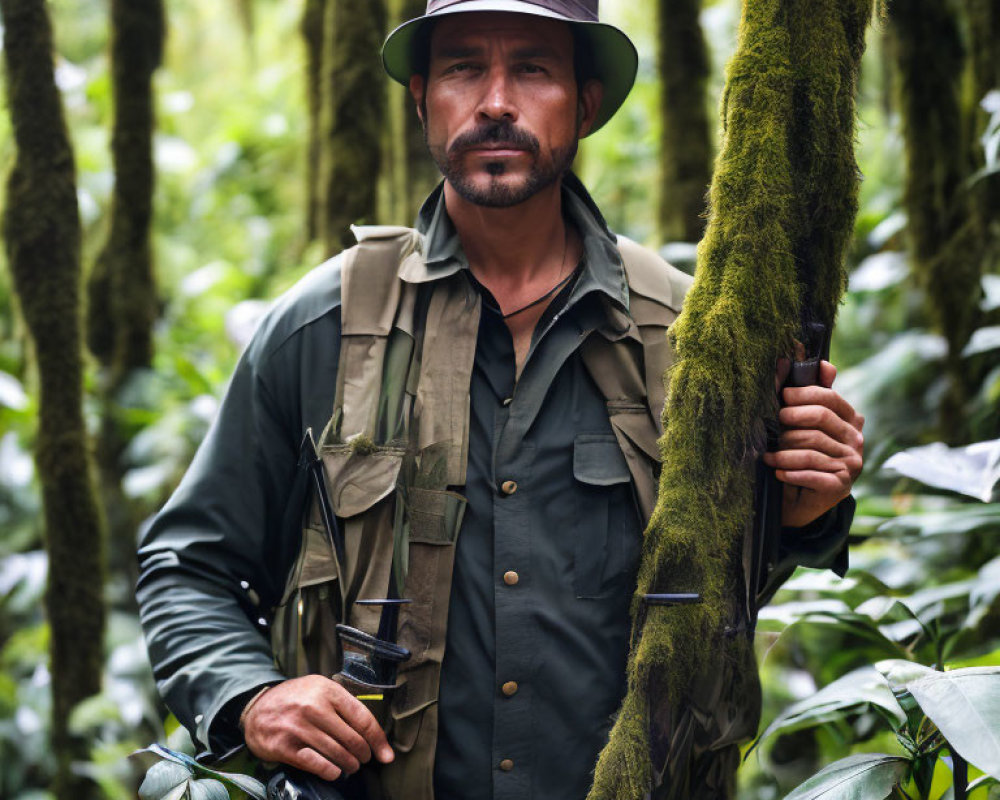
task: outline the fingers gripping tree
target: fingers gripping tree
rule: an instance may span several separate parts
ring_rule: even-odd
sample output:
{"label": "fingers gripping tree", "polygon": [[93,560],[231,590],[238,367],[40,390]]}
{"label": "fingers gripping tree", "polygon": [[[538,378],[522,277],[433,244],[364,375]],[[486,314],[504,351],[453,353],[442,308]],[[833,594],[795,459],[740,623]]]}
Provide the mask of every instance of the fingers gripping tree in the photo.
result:
{"label": "fingers gripping tree", "polygon": [[46,548],[50,559],[45,604],[51,631],[52,715],[52,747],[57,760],[56,796],[61,800],[97,797],[96,787],[71,773],[71,759],[87,752],[71,739],[67,723],[74,705],[100,690],[104,624],[102,523],[94,491],[82,407],[82,326],[80,302],[80,226],[76,194],[74,159],[54,78],[51,25],[44,0],[0,0],[8,101],[16,146],[16,160],[8,181],[2,233],[20,307],[34,342],[40,393],[36,460],[43,496]]}
{"label": "fingers gripping tree", "polygon": [[[700,246],[696,279],[673,331],[678,360],[671,373],[661,449],[663,464],[657,506],[646,533],[633,609],[634,635],[628,666],[628,690],[606,746],[599,759],[589,800],[729,797],[733,794],[738,743],[727,739],[726,718],[741,703],[756,721],[758,697],[749,635],[739,630],[745,591],[741,557],[753,510],[754,463],[765,445],[765,426],[776,418],[775,368],[778,357],[790,355],[804,322],[832,323],[845,283],[844,258],[857,208],[858,174],[854,157],[855,89],[873,0],[745,0],[737,52],[729,66],[723,103],[724,139],[711,187],[709,222]],[[702,604],[641,612],[640,597],[649,592],[700,592]],[[743,675],[751,673],[725,703],[700,696],[707,675]],[[684,740],[704,743],[702,754],[678,749]],[[696,756],[708,765],[691,765]]]}

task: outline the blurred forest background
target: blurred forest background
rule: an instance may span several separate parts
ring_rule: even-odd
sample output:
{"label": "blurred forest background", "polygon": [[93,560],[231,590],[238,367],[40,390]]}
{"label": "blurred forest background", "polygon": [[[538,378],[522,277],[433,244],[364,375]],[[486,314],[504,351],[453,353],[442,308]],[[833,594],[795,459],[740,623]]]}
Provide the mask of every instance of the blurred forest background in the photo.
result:
{"label": "blurred forest background", "polygon": [[[423,10],[422,0],[171,0],[1,0],[7,93],[0,119],[0,166],[11,177],[0,271],[0,798],[132,798],[139,778],[125,756],[155,740],[188,750],[190,743],[156,698],[133,605],[135,532],[169,495],[210,423],[234,362],[270,300],[350,239],[350,222],[408,224],[435,178],[405,92],[382,77],[376,52],[390,26]],[[802,569],[762,615],[758,640],[769,732],[742,768],[742,799],[780,798],[829,763],[850,755],[844,775],[880,776],[864,797],[1000,797],[1000,338],[1000,2],[996,0],[893,0],[870,31],[859,97],[858,160],[864,176],[846,296],[832,346],[840,390],[866,417],[867,467],[855,493],[859,502],[848,578]],[[622,112],[581,148],[577,169],[615,230],[652,245],[690,271],[718,137],[717,106],[741,13],[739,0],[604,0],[602,14],[632,34],[642,54],[638,84]],[[934,694],[913,683],[948,669],[968,678],[970,688]],[[44,80],[51,57],[42,12],[47,7],[54,28],[55,82]]]}

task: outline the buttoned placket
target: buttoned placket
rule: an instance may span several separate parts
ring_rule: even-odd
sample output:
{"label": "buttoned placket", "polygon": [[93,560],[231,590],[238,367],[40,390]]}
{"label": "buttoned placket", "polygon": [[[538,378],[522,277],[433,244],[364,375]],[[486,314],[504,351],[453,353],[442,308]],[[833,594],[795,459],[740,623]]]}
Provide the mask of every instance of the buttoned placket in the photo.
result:
{"label": "buttoned placket", "polygon": [[535,530],[537,517],[531,513],[534,445],[524,440],[559,369],[588,335],[573,314],[563,320],[561,311],[543,323],[542,333],[535,339],[512,396],[501,400],[495,416],[493,477],[495,489],[493,498],[495,593],[495,647],[496,659],[493,744],[493,800],[524,800],[532,795],[531,773],[534,768],[535,737],[546,734],[537,723],[533,712],[534,688],[530,680],[532,671],[540,668],[530,643],[541,635],[534,610],[537,600],[532,583],[532,540],[546,532]]}

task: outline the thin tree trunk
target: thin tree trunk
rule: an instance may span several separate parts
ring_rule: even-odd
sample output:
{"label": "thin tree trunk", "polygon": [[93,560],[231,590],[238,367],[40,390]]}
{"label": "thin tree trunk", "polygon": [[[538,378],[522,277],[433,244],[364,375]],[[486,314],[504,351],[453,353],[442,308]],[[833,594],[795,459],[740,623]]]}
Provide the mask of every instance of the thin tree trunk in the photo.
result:
{"label": "thin tree trunk", "polygon": [[165,28],[163,0],[111,0],[111,59],[114,113],[112,152],[115,174],[109,236],[96,261],[89,283],[88,341],[102,363],[103,415],[97,446],[103,501],[110,529],[111,565],[115,571],[135,578],[135,531],[138,519],[121,489],[122,455],[129,439],[121,411],[120,392],[135,371],[151,367],[153,352],[153,327],[159,311],[151,241],[155,176],[153,157],[154,105],[152,78],[161,63]]}
{"label": "thin tree trunk", "polygon": [[51,738],[58,769],[53,789],[60,800],[75,800],[101,796],[96,786],[71,773],[71,760],[86,755],[86,743],[74,741],[66,727],[71,711],[80,701],[100,691],[104,632],[102,523],[94,490],[82,411],[82,325],[80,303],[80,226],[76,196],[74,160],[54,79],[51,25],[44,0],[0,0],[3,23],[8,99],[17,150],[16,161],[8,182],[8,199],[3,224],[6,249],[21,309],[34,342],[40,386],[39,422],[35,459],[42,488],[49,569],[45,605],[51,630],[51,665],[53,704]]}
{"label": "thin tree trunk", "polygon": [[[981,136],[991,116],[979,105],[989,91],[1000,91],[1000,0],[965,0],[972,66],[971,97],[967,99],[971,114],[970,126],[976,141]],[[983,266],[984,271],[1000,273],[1000,174],[995,173],[979,181],[974,187],[973,202],[983,229],[985,260]],[[980,144],[975,141],[976,166],[984,164],[983,150]]]}
{"label": "thin tree trunk", "polygon": [[965,184],[972,164],[971,138],[962,112],[961,85],[966,63],[956,0],[894,0],[890,7],[891,42],[895,54],[907,168],[904,201],[909,220],[908,233],[916,277],[925,293],[927,313],[949,343],[946,364],[949,386],[940,409],[940,434],[954,444],[961,440],[964,423],[963,407],[971,389],[964,371],[961,353],[976,325],[981,292],[982,228]]}
{"label": "thin tree trunk", "polygon": [[351,224],[373,224],[376,216],[377,182],[381,159],[381,137],[385,116],[384,79],[379,52],[385,34],[386,20],[384,0],[327,0],[322,85],[324,102],[322,148],[321,156],[322,238],[330,254],[354,243],[349,228]]}
{"label": "thin tree trunk", "polygon": [[709,54],[699,19],[701,0],[658,0],[657,9],[661,128],[660,147],[660,184],[658,216],[661,237],[668,241],[698,242],[701,238],[705,225],[706,195],[711,178],[712,145],[707,107],[706,86],[710,72]]}
{"label": "thin tree trunk", "polygon": [[323,90],[323,74],[322,63],[324,47],[324,22],[328,0],[306,0],[300,26],[306,50],[306,83],[307,105],[309,117],[307,161],[305,168],[307,206],[306,211],[306,238],[309,243],[318,238],[321,228],[321,208],[320,161],[322,130]]}
{"label": "thin tree trunk", "polygon": [[[414,101],[408,90],[404,90],[401,96],[401,130],[397,137],[397,151],[403,169],[404,181],[404,196],[408,199],[403,211],[403,221],[409,224],[414,218],[422,202],[441,177],[429,155],[426,145],[423,126],[417,114]],[[423,15],[426,5],[425,0],[404,0],[401,11],[400,22]]]}

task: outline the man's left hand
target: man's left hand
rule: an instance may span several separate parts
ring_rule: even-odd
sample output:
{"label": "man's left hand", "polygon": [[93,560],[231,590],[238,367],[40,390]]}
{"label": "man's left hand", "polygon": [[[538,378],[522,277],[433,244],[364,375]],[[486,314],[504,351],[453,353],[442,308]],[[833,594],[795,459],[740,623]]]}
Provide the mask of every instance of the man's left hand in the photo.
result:
{"label": "man's left hand", "polygon": [[819,369],[819,385],[784,388],[782,395],[784,406],[779,413],[779,421],[783,429],[779,439],[778,451],[765,453],[763,462],[776,470],[776,477],[784,483],[782,525],[792,527],[802,527],[812,522],[849,495],[853,484],[862,471],[864,442],[862,432],[864,420],[844,398],[832,389],[837,368],[824,360]]}

